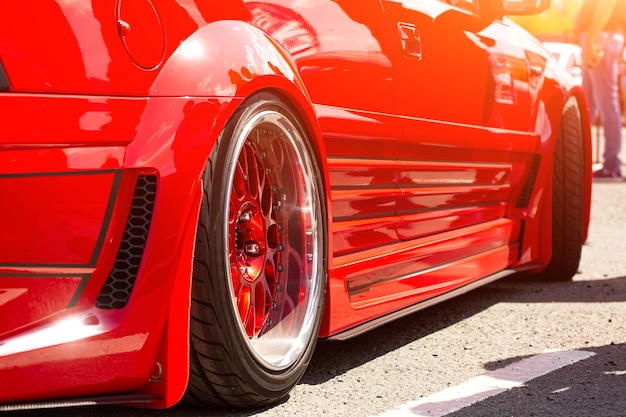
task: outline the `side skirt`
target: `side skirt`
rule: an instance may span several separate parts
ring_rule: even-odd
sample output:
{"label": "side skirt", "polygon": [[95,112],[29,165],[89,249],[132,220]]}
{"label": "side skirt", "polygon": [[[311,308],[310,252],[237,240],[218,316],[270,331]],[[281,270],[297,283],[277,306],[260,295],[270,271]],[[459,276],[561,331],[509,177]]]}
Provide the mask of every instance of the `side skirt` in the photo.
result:
{"label": "side skirt", "polygon": [[540,265],[527,265],[522,268],[504,270],[450,291],[446,293],[426,300],[362,324],[347,330],[328,337],[327,340],[336,341],[346,340],[360,335],[368,331],[400,318],[458,296],[485,285],[513,274],[536,268]]}
{"label": "side skirt", "polygon": [[150,395],[126,394],[128,395],[121,395],[99,396],[79,398],[71,398],[55,400],[26,402],[3,404],[0,405],[0,412],[60,408],[78,407],[102,405],[125,405],[129,406],[138,405],[146,405],[162,398]]}

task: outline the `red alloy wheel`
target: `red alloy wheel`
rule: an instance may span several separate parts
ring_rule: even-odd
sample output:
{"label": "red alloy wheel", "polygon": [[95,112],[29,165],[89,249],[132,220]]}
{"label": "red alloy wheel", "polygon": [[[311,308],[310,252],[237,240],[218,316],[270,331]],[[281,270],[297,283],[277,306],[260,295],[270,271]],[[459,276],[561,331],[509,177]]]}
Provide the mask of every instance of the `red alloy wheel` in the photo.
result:
{"label": "red alloy wheel", "polygon": [[199,216],[195,248],[190,320],[190,370],[186,398],[194,403],[233,407],[255,407],[272,404],[284,398],[302,377],[314,351],[322,318],[326,286],[327,262],[327,241],[322,178],[310,139],[298,115],[282,97],[269,92],[259,92],[245,101],[233,115],[223,130],[209,157],[202,177],[204,193]]}
{"label": "red alloy wheel", "polygon": [[301,353],[315,326],[320,287],[315,281],[319,274],[318,268],[320,239],[318,227],[321,223],[319,206],[314,200],[319,193],[311,177],[313,162],[308,155],[298,129],[284,114],[270,110],[256,114],[248,123],[241,136],[238,156],[229,173],[231,186],[228,200],[227,243],[232,289],[232,299],[239,316],[241,327],[254,354],[268,367],[280,369],[291,364]]}

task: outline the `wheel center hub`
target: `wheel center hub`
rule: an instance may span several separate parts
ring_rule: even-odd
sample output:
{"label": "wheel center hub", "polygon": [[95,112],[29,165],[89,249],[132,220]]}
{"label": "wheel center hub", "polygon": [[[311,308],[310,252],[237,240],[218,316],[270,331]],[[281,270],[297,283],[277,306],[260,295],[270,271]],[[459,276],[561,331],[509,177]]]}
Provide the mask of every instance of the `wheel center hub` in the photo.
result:
{"label": "wheel center hub", "polygon": [[261,274],[265,262],[266,244],[267,240],[265,219],[260,209],[254,203],[249,203],[243,205],[237,217],[236,230],[235,245],[237,252],[237,259],[242,276],[251,281],[256,280]]}

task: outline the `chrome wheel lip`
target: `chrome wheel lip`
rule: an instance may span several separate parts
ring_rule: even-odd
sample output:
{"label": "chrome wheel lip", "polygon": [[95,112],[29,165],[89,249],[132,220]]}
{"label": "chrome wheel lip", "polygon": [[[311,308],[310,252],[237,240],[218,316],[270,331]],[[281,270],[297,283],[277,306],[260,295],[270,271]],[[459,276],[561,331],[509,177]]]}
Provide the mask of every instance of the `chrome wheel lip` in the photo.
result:
{"label": "chrome wheel lip", "polygon": [[[323,263],[321,253],[324,247],[323,236],[321,229],[323,225],[321,204],[319,200],[321,194],[314,176],[316,171],[303,136],[291,120],[283,114],[275,110],[267,109],[252,115],[239,130],[235,131],[232,157],[228,164],[227,174],[228,188],[223,204],[225,219],[230,218],[231,194],[238,162],[246,142],[255,129],[264,125],[270,125],[279,131],[282,140],[291,155],[284,155],[284,158],[295,158],[291,163],[293,168],[290,172],[299,176],[302,182],[297,185],[302,195],[297,196],[303,220],[301,233],[305,242],[305,253],[301,253],[300,260],[306,272],[304,278],[300,277],[298,285],[304,292],[301,305],[296,305],[297,315],[301,318],[296,318],[295,328],[285,333],[281,331],[273,333],[273,329],[258,336],[249,337],[239,315],[235,290],[231,275],[228,280],[231,302],[234,313],[239,320],[238,330],[246,345],[248,350],[261,365],[272,371],[283,371],[296,363],[306,350],[309,343],[316,335],[318,319],[324,289],[322,285]],[[231,246],[228,221],[224,221],[223,228],[225,265],[231,265],[229,249]],[[228,275],[233,272],[228,267]],[[280,316],[282,322],[287,317]]]}

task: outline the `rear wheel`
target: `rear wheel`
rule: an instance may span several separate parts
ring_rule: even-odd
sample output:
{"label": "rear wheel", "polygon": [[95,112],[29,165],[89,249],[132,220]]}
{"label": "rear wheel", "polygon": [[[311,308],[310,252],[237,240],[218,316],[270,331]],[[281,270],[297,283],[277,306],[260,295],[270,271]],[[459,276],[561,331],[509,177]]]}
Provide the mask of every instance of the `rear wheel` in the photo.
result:
{"label": "rear wheel", "polygon": [[553,173],[552,212],[552,258],[546,269],[539,274],[539,278],[556,281],[570,280],[576,273],[580,263],[583,240],[584,211],[583,192],[584,177],[583,164],[584,153],[583,148],[583,140],[579,108],[575,99],[571,98],[565,106],[555,148]]}
{"label": "rear wheel", "polygon": [[204,194],[199,221],[193,273],[190,348],[190,378],[186,399],[198,403],[234,407],[256,407],[275,403],[285,396],[303,375],[314,349],[321,320],[326,281],[326,241],[321,176],[304,129],[297,117],[280,97],[267,93],[261,93],[244,102],[224,130],[208,161],[204,177]]}

